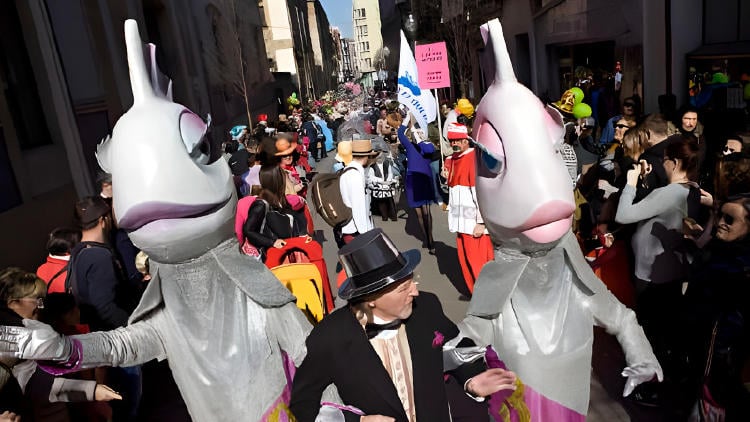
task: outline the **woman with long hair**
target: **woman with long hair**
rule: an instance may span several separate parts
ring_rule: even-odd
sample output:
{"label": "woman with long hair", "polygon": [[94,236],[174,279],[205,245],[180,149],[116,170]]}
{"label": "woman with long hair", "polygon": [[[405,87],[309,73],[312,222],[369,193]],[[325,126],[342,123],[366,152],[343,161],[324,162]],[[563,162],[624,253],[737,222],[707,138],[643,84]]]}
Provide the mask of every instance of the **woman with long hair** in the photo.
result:
{"label": "woman with long hair", "polygon": [[243,226],[243,234],[247,240],[261,252],[261,256],[265,259],[264,251],[269,247],[281,248],[286,244],[285,239],[302,236],[306,236],[308,242],[313,240],[307,231],[307,219],[304,212],[304,201],[294,204],[290,204],[285,193],[288,177],[282,168],[277,165],[266,165],[261,168],[259,176],[262,189],[258,197],[250,207],[247,219]]}
{"label": "woman with long hair", "polygon": [[750,194],[746,193],[730,197],[721,206],[715,221],[715,236],[695,257],[685,298],[686,304],[684,311],[685,320],[683,337],[691,358],[688,397],[692,398],[690,404],[694,404],[696,392],[704,402],[710,395],[713,407],[725,409],[727,420],[750,420],[750,395],[743,382],[743,367],[750,356],[750,323],[750,303],[747,299],[750,294],[750,276],[747,270],[750,265]]}

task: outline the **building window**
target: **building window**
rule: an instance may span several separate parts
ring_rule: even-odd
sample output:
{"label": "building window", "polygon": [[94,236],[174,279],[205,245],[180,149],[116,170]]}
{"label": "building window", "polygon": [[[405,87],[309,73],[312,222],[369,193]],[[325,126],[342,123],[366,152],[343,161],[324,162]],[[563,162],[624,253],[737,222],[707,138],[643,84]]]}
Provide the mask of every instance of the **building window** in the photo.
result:
{"label": "building window", "polygon": [[371,58],[366,58],[365,60],[364,58],[364,63],[366,68],[370,68],[371,66]]}
{"label": "building window", "polygon": [[367,34],[368,36],[368,28],[366,25],[361,27],[361,34],[366,36]]}
{"label": "building window", "polygon": [[365,42],[360,42],[360,52],[370,51],[369,50],[369,41],[363,41]]}
{"label": "building window", "polygon": [[365,8],[361,8],[359,9],[355,9],[354,12],[354,18],[357,19],[362,18],[366,18],[366,15]]}

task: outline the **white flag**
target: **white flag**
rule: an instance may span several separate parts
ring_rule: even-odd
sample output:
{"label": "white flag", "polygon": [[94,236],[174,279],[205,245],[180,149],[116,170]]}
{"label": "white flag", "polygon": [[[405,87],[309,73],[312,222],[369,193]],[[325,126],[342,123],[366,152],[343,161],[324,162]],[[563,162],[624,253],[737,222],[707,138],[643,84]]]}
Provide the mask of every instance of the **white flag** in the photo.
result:
{"label": "white flag", "polygon": [[416,61],[403,31],[401,31],[401,40],[400,57],[398,77],[398,101],[402,104],[413,114],[416,121],[423,130],[427,133],[427,124],[435,120],[437,115],[437,104],[435,99],[428,89],[420,89],[418,82],[418,77]]}

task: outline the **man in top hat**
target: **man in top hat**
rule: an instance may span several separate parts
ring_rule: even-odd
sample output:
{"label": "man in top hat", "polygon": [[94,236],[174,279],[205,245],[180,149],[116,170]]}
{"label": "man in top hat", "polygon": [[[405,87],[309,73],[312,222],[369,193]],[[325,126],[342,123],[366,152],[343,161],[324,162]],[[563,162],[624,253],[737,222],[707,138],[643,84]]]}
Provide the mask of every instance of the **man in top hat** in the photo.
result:
{"label": "man in top hat", "polygon": [[457,249],[459,261],[468,291],[472,294],[476,279],[485,263],[493,259],[493,245],[485,226],[478,205],[475,185],[476,177],[476,152],[470,145],[467,126],[453,122],[447,128],[447,136],[454,154],[445,159],[443,175],[446,179],[449,190],[448,220],[450,232],[457,233]]}
{"label": "man in top hat", "polygon": [[[374,228],[370,210],[370,197],[366,192],[366,177],[365,168],[371,164],[379,152],[373,150],[371,141],[367,139],[353,139],[351,143],[351,161],[346,166],[339,180],[339,185],[343,202],[352,209],[352,220],[341,228],[343,243],[349,243],[353,238]],[[350,171],[352,169],[357,171]]]}
{"label": "man in top hat", "polygon": [[[438,298],[432,293],[419,293],[413,272],[420,260],[420,251],[412,250],[401,253],[380,228],[359,236],[339,251],[339,257],[348,277],[339,290],[339,297],[346,299],[349,305],[337,310],[316,326],[306,340],[307,355],[295,374],[290,407],[297,419],[303,422],[314,421],[320,413],[334,420],[357,421],[439,422],[451,420],[455,402],[448,406],[448,384],[460,390],[460,386],[477,401],[497,391],[515,389],[515,375],[500,368],[485,370],[482,357],[483,348],[473,348],[474,358],[455,359],[459,330],[444,314]],[[335,385],[345,406],[325,404],[321,407],[321,395],[329,384]],[[456,398],[475,405],[486,416],[486,409],[461,393]],[[447,368],[459,383],[445,384],[444,373]],[[475,414],[471,420],[482,420]]]}

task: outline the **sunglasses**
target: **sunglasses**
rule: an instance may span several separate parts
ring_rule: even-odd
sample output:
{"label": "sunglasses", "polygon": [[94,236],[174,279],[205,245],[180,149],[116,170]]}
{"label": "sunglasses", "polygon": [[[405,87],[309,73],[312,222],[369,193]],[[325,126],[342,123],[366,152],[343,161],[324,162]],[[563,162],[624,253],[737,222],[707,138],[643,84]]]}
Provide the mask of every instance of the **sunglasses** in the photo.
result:
{"label": "sunglasses", "polygon": [[723,220],[726,224],[732,226],[736,219],[736,217],[730,214],[725,213],[721,212],[720,215],[719,221]]}
{"label": "sunglasses", "polygon": [[624,124],[617,124],[616,123],[615,128],[621,129],[628,128],[628,129],[632,127],[631,126]]}
{"label": "sunglasses", "polygon": [[581,129],[584,130],[590,129],[594,129],[594,127],[592,126],[581,126]]}
{"label": "sunglasses", "polygon": [[624,103],[623,106],[626,107],[634,107],[634,103]]}

